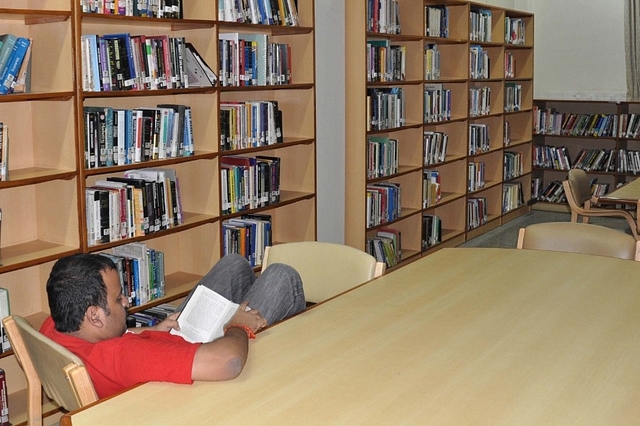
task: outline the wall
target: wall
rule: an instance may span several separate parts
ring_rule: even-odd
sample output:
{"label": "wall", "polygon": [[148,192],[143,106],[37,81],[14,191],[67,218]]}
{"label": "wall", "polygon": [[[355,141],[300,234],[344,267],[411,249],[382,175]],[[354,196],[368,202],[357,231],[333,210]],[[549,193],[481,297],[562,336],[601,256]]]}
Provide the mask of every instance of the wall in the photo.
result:
{"label": "wall", "polygon": [[[626,93],[626,82],[624,48],[624,1],[580,0],[482,0],[477,2],[506,8],[535,13],[535,43],[534,98],[584,99],[600,99],[613,100],[623,98]],[[343,243],[344,215],[344,125],[344,1],[363,1],[359,0],[316,0],[316,45],[318,188],[318,240]]]}
{"label": "wall", "polygon": [[551,0],[534,0],[532,11],[535,15],[535,43],[534,98],[619,100],[626,96],[626,81],[624,35],[624,1],[572,0],[555,1]]}

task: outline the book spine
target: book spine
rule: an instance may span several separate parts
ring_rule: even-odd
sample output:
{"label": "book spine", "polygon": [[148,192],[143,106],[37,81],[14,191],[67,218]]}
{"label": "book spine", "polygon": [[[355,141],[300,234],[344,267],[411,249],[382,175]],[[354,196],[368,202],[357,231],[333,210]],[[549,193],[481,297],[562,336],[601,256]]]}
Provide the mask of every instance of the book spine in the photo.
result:
{"label": "book spine", "polygon": [[8,394],[6,380],[6,375],[4,370],[0,368],[0,426],[10,426],[11,424],[9,421],[9,413]]}

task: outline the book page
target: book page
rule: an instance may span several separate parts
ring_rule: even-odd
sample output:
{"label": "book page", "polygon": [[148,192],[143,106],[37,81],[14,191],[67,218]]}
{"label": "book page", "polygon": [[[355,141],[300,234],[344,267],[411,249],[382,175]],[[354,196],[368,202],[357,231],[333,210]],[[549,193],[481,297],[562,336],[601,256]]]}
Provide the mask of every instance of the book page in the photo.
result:
{"label": "book page", "polygon": [[193,343],[200,342],[209,342],[223,336],[223,327],[235,313],[239,305],[230,301],[212,290],[202,285],[198,285],[178,319],[180,327],[180,331],[171,330],[171,334],[180,335],[186,340]]}

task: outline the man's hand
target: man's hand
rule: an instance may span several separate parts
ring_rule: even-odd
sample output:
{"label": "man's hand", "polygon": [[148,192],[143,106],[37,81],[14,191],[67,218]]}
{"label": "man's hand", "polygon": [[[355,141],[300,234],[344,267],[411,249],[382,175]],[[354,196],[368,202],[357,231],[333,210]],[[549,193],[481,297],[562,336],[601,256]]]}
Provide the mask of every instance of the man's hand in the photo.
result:
{"label": "man's hand", "polygon": [[168,316],[162,321],[154,326],[148,328],[151,330],[168,332],[173,329],[180,330],[180,327],[177,319],[180,313],[181,312],[175,312]]}
{"label": "man's hand", "polygon": [[267,320],[260,314],[258,310],[254,309],[250,309],[248,306],[248,301],[245,301],[241,304],[240,304],[236,312],[226,325],[234,324],[243,325],[249,327],[254,333],[267,325]]}

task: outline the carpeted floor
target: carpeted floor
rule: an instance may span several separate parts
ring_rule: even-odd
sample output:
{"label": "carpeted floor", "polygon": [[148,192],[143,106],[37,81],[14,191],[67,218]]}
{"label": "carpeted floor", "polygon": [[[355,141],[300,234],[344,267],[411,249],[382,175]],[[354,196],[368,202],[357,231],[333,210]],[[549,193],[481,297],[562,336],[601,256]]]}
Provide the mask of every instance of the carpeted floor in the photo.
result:
{"label": "carpeted floor", "polygon": [[[492,230],[461,245],[460,247],[482,247],[505,248],[515,248],[519,229],[535,223],[548,222],[570,222],[570,213],[552,212],[534,210],[509,222],[504,225]],[[631,234],[627,222],[623,219],[613,218],[590,218],[590,223],[613,228]]]}

